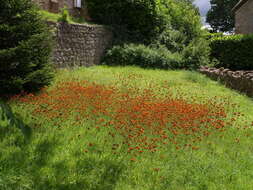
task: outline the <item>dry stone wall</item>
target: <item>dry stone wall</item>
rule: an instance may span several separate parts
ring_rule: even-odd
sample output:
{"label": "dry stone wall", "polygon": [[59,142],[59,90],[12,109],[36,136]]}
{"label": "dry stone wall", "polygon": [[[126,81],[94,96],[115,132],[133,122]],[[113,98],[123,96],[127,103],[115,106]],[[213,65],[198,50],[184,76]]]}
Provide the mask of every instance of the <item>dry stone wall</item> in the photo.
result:
{"label": "dry stone wall", "polygon": [[66,24],[68,23],[48,23],[54,28],[55,38],[55,46],[53,54],[53,60],[56,66],[56,67],[60,68],[76,66],[90,66],[99,64],[107,48],[111,46],[112,41],[113,37],[112,31],[104,26],[96,25]]}
{"label": "dry stone wall", "polygon": [[253,97],[253,71],[232,71],[228,69],[220,68],[219,69],[206,67],[202,67],[200,70],[200,72],[215,80],[219,80],[220,81],[228,87],[239,91],[246,94],[251,97]]}

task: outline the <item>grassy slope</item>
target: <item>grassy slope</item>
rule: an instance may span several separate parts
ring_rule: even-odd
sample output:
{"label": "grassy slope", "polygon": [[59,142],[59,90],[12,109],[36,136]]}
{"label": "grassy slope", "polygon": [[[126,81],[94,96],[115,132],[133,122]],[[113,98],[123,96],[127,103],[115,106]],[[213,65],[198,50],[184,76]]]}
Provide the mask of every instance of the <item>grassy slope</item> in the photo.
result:
{"label": "grassy slope", "polygon": [[[51,13],[47,11],[43,10],[40,10],[39,12],[45,20],[53,22],[58,22],[58,20],[61,16],[61,14],[60,13],[56,14],[57,13]],[[89,22],[87,22],[83,19],[79,18],[75,18],[70,16],[68,19],[68,22],[71,24],[82,24],[87,23]],[[92,24],[92,23],[88,23],[90,24]]]}
{"label": "grassy slope", "polygon": [[[11,189],[56,190],[79,190],[83,189],[104,190],[112,189],[119,190],[135,189],[142,190],[168,189],[175,190],[217,190],[246,190],[253,189],[253,156],[251,144],[253,137],[244,137],[244,132],[252,133],[251,128],[242,132],[234,127],[227,131],[227,135],[223,138],[213,136],[205,141],[199,150],[177,150],[171,145],[156,153],[147,153],[138,157],[136,162],[131,161],[132,155],[122,152],[116,155],[112,154],[111,147],[102,143],[106,140],[113,141],[105,130],[98,132],[94,129],[94,121],[87,121],[73,127],[72,120],[64,120],[59,126],[55,126],[49,121],[33,118],[30,113],[31,107],[12,103],[13,110],[24,118],[24,122],[32,128],[32,137],[24,141],[16,129],[15,135],[3,136],[9,130],[3,130],[0,143],[0,189],[7,190]],[[248,98],[218,84],[197,73],[186,71],[173,71],[145,70],[133,67],[118,68],[102,67],[93,67],[89,68],[83,68],[71,71],[59,71],[54,84],[49,88],[53,88],[60,81],[84,80],[93,81],[99,84],[115,84],[122,89],[127,87],[126,85],[145,88],[151,85],[158,92],[164,84],[170,86],[175,96],[182,96],[190,101],[195,97],[202,101],[207,98],[212,98],[216,101],[222,101],[227,98],[241,106],[236,110],[246,114],[235,124],[241,127],[253,121],[253,102]],[[142,77],[129,79],[128,83],[124,83],[124,75],[127,79],[135,73]],[[94,142],[96,146],[90,147],[86,145]],[[235,142],[235,138],[240,138],[240,143]],[[235,110],[228,109],[229,114]],[[88,149],[88,154],[84,151]]]}

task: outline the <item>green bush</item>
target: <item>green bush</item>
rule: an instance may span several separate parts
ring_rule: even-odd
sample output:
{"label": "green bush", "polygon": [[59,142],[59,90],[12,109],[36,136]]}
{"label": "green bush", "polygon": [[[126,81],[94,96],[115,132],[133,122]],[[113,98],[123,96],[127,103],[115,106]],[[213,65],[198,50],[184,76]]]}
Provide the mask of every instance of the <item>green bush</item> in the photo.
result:
{"label": "green bush", "polygon": [[44,86],[49,84],[52,78],[52,68],[50,63],[49,65],[52,48],[52,39],[48,28],[30,0],[8,0],[4,1],[0,1],[0,75],[0,95],[18,93],[22,91],[34,91],[39,89]]}
{"label": "green bush", "polygon": [[157,47],[161,46],[161,45],[166,47],[169,51],[174,52],[181,52],[185,47],[186,46],[185,43],[187,37],[181,32],[177,30],[172,29],[169,29],[165,30],[157,37],[152,44],[153,47],[157,46]]}
{"label": "green bush", "polygon": [[171,69],[176,69],[183,68],[183,61],[182,57],[178,54],[169,52],[168,50],[163,48],[155,49],[146,46],[144,45],[126,44],[123,46],[115,46],[110,50],[107,53],[104,59],[104,63],[108,65],[122,65],[120,66],[132,65],[139,66],[145,68],[150,68]]}
{"label": "green bush", "polygon": [[61,9],[61,14],[57,21],[60,22],[69,23],[70,21],[70,17],[69,12],[67,8],[68,7],[63,7],[65,8]]}
{"label": "green bush", "polygon": [[200,21],[200,18],[196,10],[191,3],[187,3],[186,1],[161,0],[159,6],[163,19],[167,22],[169,21],[170,24],[168,24],[164,27],[163,32],[158,35],[158,38],[155,39],[153,44],[157,44],[159,46],[164,46],[171,52],[180,54],[183,58],[183,64],[184,68],[191,69],[196,69],[200,66],[209,64],[209,60],[210,50],[208,42],[206,38],[207,31],[201,29],[202,25]]}
{"label": "green bush", "polygon": [[208,65],[210,60],[209,61],[210,51],[209,42],[202,38],[194,40],[189,44],[189,45],[184,48],[181,54],[182,54],[184,61],[184,67],[190,69],[197,69],[201,66]]}
{"label": "green bush", "polygon": [[[208,44],[203,42],[205,33],[201,28],[201,20],[197,10],[195,8],[190,1],[166,0],[123,0],[87,0],[86,4],[89,10],[91,18],[97,23],[111,25],[114,27],[114,45],[121,45],[108,52],[107,57],[116,56],[113,60],[117,58],[117,62],[121,64],[127,64],[128,62],[120,61],[115,53],[117,51],[123,48],[125,43],[145,44],[150,47],[137,46],[127,46],[127,50],[119,51],[126,53],[130,58],[132,52],[133,55],[141,55],[145,63],[136,63],[135,61],[128,64],[145,65],[162,68],[161,64],[168,68],[175,66],[171,62],[175,56],[180,57],[180,61],[176,58],[176,68],[197,68],[198,65],[206,64],[208,61]],[[147,55],[152,51],[154,53],[154,57],[148,56],[152,63],[146,63],[147,59]],[[162,53],[153,50],[162,47],[163,47]],[[142,54],[140,54],[140,49],[142,49]],[[157,63],[154,62],[156,59]],[[129,50],[129,52],[124,52]],[[108,61],[106,63],[110,64]]]}
{"label": "green bush", "polygon": [[167,35],[171,32],[173,32],[177,31],[179,33],[175,36],[181,35],[180,39],[182,39],[177,43],[182,43],[186,46],[193,40],[202,36],[204,32],[202,29],[201,19],[199,15],[199,13],[191,2],[187,0],[158,0],[156,1],[157,7],[159,18],[163,21],[159,22],[161,24],[160,28],[162,28],[161,32],[156,36],[160,37],[160,35]]}
{"label": "green bush", "polygon": [[151,45],[155,48],[162,46],[166,47],[170,52],[180,54],[183,58],[183,62],[184,68],[191,69],[197,69],[202,65],[208,65],[209,63],[210,49],[208,40],[205,39],[205,33],[201,34],[201,36],[191,39],[193,40],[188,41],[187,36],[183,33],[178,30],[166,30],[159,36],[158,40]]}
{"label": "green bush", "polygon": [[216,38],[211,39],[210,45],[211,49],[211,56],[219,61],[217,62],[216,67],[221,67],[228,68],[232,70],[252,70],[253,68],[253,52],[252,54],[253,46],[253,35],[230,35],[232,36],[228,36]]}

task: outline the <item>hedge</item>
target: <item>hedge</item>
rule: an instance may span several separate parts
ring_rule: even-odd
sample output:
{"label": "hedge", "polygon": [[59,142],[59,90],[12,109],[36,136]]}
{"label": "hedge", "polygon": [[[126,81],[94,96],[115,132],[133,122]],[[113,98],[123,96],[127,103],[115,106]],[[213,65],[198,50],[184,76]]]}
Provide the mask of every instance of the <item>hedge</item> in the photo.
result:
{"label": "hedge", "polygon": [[223,37],[224,37],[224,34],[222,32],[216,33],[205,32],[207,33],[205,34],[204,35],[204,36],[206,40],[210,40],[214,38]]}
{"label": "hedge", "polygon": [[109,65],[114,65],[112,66],[121,65],[121,66],[132,65],[139,66],[145,68],[150,68],[171,69],[178,69],[183,67],[183,60],[180,54],[174,53],[172,53],[165,49],[155,49],[142,45],[128,44],[126,44],[122,46],[115,46],[110,50],[109,50],[104,58],[104,59],[103,63]]}
{"label": "hedge", "polygon": [[211,51],[211,56],[219,61],[217,63],[215,66],[218,67],[222,67],[227,68],[233,70],[252,70],[253,68],[253,34],[249,35],[234,35],[222,37],[215,38],[211,39],[210,43]]}

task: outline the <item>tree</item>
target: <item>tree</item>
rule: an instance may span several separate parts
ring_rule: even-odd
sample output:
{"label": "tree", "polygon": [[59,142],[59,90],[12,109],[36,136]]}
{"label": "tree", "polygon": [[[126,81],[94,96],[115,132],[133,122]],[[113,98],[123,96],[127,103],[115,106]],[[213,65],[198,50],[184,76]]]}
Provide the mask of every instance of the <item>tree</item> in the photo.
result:
{"label": "tree", "polygon": [[51,36],[48,28],[46,24],[42,19],[37,10],[31,1],[32,0],[5,0],[0,2],[0,75],[0,95],[18,93],[22,91],[34,91],[39,89],[45,85],[49,84],[52,78],[52,69],[50,63],[49,65],[52,49]]}
{"label": "tree", "polygon": [[97,23],[115,26],[125,26],[126,30],[131,36],[131,38],[137,38],[141,42],[147,42],[146,44],[158,37],[162,33],[166,30],[170,29],[179,31],[188,38],[188,42],[199,35],[201,32],[201,25],[200,18],[196,9],[192,4],[192,0],[122,0],[87,0],[86,4],[90,12],[92,19]]}
{"label": "tree", "polygon": [[[202,64],[206,64],[209,60],[208,56],[209,50],[208,44],[203,39],[204,34],[199,13],[196,7],[193,5],[191,0],[87,0],[86,4],[91,14],[92,19],[96,22],[109,25],[116,26],[114,38],[120,36],[121,39],[117,41],[116,45],[123,45],[120,47],[117,46],[107,58],[105,63],[109,64],[114,57],[118,58],[117,52],[123,52],[122,55],[124,55],[124,49],[127,48],[131,51],[128,55],[137,55],[144,56],[140,59],[146,60],[154,58],[154,59],[149,62],[156,62],[153,60],[164,60],[163,55],[158,52],[156,58],[152,56],[157,52],[153,49],[167,50],[168,56],[166,56],[168,62],[176,60],[183,63],[178,63],[178,69],[181,64],[181,68],[196,68]],[[125,30],[123,32],[118,30],[118,26],[125,26]],[[129,44],[130,42],[136,45],[126,46],[121,44]],[[123,36],[127,34],[131,37],[122,39]],[[140,44],[148,46],[148,48],[138,45]],[[180,59],[173,59],[175,58],[180,56]],[[158,61],[156,66],[159,67]],[[140,65],[138,62],[136,65]],[[150,56],[145,55],[150,54]]]}
{"label": "tree", "polygon": [[91,18],[96,22],[100,24],[110,25],[116,27],[117,31],[124,30],[122,34],[130,36],[130,39],[136,41],[140,41],[140,39],[144,39],[144,41],[148,41],[155,36],[156,32],[160,29],[159,26],[159,20],[156,9],[156,0],[144,0],[146,1],[140,0],[87,0],[86,5],[89,11]]}
{"label": "tree", "polygon": [[232,13],[232,8],[237,4],[239,0],[211,0],[211,9],[208,11],[207,16],[207,21],[211,26],[214,32],[229,32],[233,30],[235,22],[234,15],[233,11]]}

